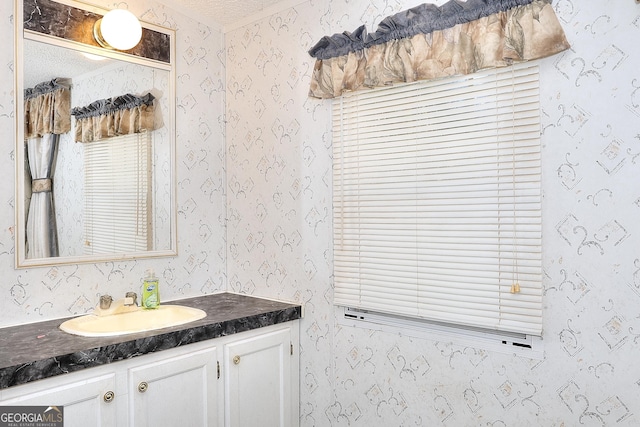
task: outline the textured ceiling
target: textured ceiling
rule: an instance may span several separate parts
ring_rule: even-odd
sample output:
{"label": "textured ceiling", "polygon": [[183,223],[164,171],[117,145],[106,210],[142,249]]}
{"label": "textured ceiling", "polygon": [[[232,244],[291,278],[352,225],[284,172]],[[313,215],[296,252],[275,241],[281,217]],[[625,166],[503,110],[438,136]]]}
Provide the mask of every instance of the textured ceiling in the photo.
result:
{"label": "textured ceiling", "polygon": [[291,3],[291,0],[160,0],[158,1],[183,12],[187,15],[194,17],[196,16],[208,22],[214,22],[223,27],[227,27],[244,20],[248,17],[278,5]]}
{"label": "textured ceiling", "polygon": [[[38,83],[50,80],[56,77],[65,76],[69,75],[71,69],[76,76],[93,71],[105,66],[114,61],[107,59],[100,61],[91,60],[76,51],[60,47],[25,39],[23,52],[24,64],[24,71],[23,76],[25,88],[29,88]],[[48,65],[46,67],[42,66],[43,63]]]}

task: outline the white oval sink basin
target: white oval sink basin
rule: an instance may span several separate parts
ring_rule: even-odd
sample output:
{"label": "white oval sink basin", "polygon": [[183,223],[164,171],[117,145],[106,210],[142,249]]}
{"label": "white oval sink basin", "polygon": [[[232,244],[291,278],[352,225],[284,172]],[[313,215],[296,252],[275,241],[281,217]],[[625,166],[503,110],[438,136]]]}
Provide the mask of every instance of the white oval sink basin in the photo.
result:
{"label": "white oval sink basin", "polygon": [[204,318],[207,314],[199,309],[177,305],[162,305],[158,308],[151,310],[140,309],[129,312],[103,316],[91,314],[70,319],[60,324],[60,329],[71,334],[89,337],[95,337],[114,336],[140,332],[144,332],[163,328],[181,325]]}

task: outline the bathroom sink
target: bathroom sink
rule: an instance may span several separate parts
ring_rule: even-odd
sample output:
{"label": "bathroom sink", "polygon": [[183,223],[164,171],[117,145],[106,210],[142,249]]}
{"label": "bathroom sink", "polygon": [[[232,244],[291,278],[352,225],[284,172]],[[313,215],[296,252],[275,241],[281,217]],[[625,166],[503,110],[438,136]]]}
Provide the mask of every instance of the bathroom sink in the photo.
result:
{"label": "bathroom sink", "polygon": [[70,319],[60,324],[60,329],[71,334],[89,337],[96,337],[115,336],[148,331],[185,324],[204,318],[207,314],[199,309],[177,305],[161,305],[158,309],[146,310],[140,308],[127,312],[102,316],[90,314]]}

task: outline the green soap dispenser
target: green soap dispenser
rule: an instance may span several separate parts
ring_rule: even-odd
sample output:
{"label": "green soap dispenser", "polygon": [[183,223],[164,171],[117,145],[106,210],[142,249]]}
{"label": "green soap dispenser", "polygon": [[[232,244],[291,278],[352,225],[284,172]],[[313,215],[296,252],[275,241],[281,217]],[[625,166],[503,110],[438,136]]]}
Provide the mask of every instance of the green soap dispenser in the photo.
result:
{"label": "green soap dispenser", "polygon": [[155,275],[153,269],[150,268],[146,270],[145,276],[143,280],[142,299],[142,305],[143,309],[155,309],[160,306],[159,283],[158,279]]}

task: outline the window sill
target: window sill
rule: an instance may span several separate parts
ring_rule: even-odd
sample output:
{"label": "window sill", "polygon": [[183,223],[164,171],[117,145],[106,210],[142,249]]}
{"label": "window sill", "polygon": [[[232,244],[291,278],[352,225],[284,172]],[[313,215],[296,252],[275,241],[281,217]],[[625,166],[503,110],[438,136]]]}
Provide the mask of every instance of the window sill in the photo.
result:
{"label": "window sill", "polygon": [[347,326],[399,334],[416,338],[426,339],[439,342],[449,342],[453,344],[507,354],[512,354],[542,361],[544,357],[543,337],[473,328],[385,314],[346,307],[336,306],[336,316],[338,324]]}

